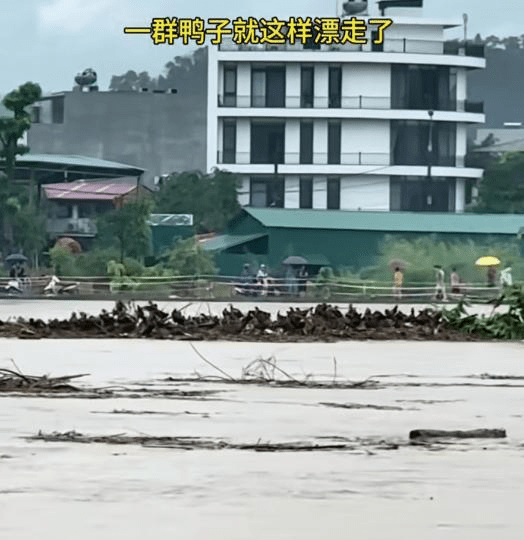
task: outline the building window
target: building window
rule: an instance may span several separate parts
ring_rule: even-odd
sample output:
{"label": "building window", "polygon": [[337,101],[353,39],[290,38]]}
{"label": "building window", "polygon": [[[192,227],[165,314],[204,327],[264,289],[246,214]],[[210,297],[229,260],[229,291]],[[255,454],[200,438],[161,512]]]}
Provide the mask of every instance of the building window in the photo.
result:
{"label": "building window", "polygon": [[284,163],[285,122],[261,122],[253,121],[251,124],[251,163],[256,164],[265,164]]}
{"label": "building window", "polygon": [[376,43],[379,37],[379,32],[377,31],[372,31],[371,36],[371,43],[372,43],[371,47],[372,51],[376,52],[380,52],[384,50],[384,43]]}
{"label": "building window", "polygon": [[57,219],[64,219],[71,218],[72,216],[72,208],[73,208],[71,204],[57,203],[55,203],[55,208],[54,215],[55,215]]}
{"label": "building window", "polygon": [[454,110],[456,106],[456,77],[451,75],[449,67],[443,66],[408,65],[393,64],[391,80],[391,103],[393,109]]}
{"label": "building window", "polygon": [[412,165],[425,166],[426,165],[456,167],[456,124],[452,122],[439,122],[433,121],[432,130],[432,149],[430,154],[428,148],[430,129],[430,122],[414,121],[391,121],[391,152],[393,165]]}
{"label": "building window", "polygon": [[341,108],[342,77],[342,72],[340,66],[334,67],[329,67],[329,108]]}
{"label": "building window", "polygon": [[301,102],[300,106],[303,108],[312,108],[314,103],[314,68],[302,66],[301,71]]}
{"label": "building window", "polygon": [[390,211],[397,211],[438,212],[455,212],[455,179],[443,178],[433,178],[430,180],[426,177],[398,177],[390,179]]}
{"label": "building window", "polygon": [[299,205],[300,208],[313,208],[313,179],[310,177],[304,177],[300,179]]}
{"label": "building window", "polygon": [[300,164],[313,164],[313,121],[301,121],[300,126]]}
{"label": "building window", "polygon": [[40,123],[40,107],[38,106],[33,106],[31,109],[31,122],[34,123]]}
{"label": "building window", "polygon": [[252,69],[252,90],[251,107],[285,107],[285,69],[278,67],[270,67],[262,69]]}
{"label": "building window", "polygon": [[340,121],[330,121],[328,125],[328,164],[340,164],[341,158],[341,125]]}
{"label": "building window", "polygon": [[340,178],[328,178],[327,183],[327,209],[340,209]]}
{"label": "building window", "polygon": [[236,162],[236,124],[235,120],[223,120],[223,156],[222,163],[231,164]]}
{"label": "building window", "polygon": [[224,87],[223,106],[230,107],[235,107],[237,98],[237,71],[236,66],[226,66],[224,69]]}
{"label": "building window", "polygon": [[285,192],[284,179],[283,177],[251,177],[250,182],[250,206],[255,207],[269,207],[284,208],[284,196]]}
{"label": "building window", "polygon": [[58,96],[52,98],[52,123],[64,123],[64,96]]}

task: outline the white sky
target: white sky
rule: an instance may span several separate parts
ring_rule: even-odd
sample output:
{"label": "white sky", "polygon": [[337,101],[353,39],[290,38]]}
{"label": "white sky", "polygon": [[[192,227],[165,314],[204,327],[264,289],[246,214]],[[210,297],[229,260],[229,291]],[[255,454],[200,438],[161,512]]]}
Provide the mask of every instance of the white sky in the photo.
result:
{"label": "white sky", "polygon": [[[154,45],[148,35],[123,35],[124,26],[149,26],[153,17],[199,17],[203,18],[272,17],[286,18],[292,16],[316,15],[322,17],[335,15],[336,0],[266,0],[262,1],[242,0],[228,0],[220,5],[203,0],[0,0],[0,19],[2,23],[0,54],[1,73],[0,94],[4,94],[27,81],[38,82],[46,92],[72,89],[75,74],[91,66],[97,72],[101,89],[107,89],[111,76],[123,74],[128,70],[147,71],[152,77],[162,73],[165,64],[176,56],[187,53],[191,48],[180,45]],[[524,33],[524,0],[504,0],[498,3],[486,0],[424,0],[424,16],[462,20],[462,13],[469,13],[468,35],[479,33],[483,36],[494,34],[501,36],[518,35]],[[461,29],[450,31],[449,38],[461,37]]]}

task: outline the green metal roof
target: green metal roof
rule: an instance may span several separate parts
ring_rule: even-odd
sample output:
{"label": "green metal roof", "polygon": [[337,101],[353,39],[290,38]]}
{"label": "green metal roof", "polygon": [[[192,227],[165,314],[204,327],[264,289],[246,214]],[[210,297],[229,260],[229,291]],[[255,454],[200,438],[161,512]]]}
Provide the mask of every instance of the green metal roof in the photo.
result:
{"label": "green metal roof", "polygon": [[231,235],[225,234],[203,241],[201,245],[206,251],[220,251],[243,244],[268,235],[265,233],[257,233],[259,234],[243,235]]}
{"label": "green metal roof", "polygon": [[22,166],[26,165],[47,164],[55,167],[72,168],[79,167],[121,170],[123,172],[127,172],[131,171],[141,175],[145,170],[139,167],[86,156],[76,155],[46,154],[29,154],[31,153],[17,157],[16,163]]}
{"label": "green metal roof", "polygon": [[474,214],[398,212],[377,212],[353,211],[297,209],[257,208],[246,207],[242,210],[266,227],[273,228],[333,229],[342,230],[361,230],[393,232],[455,233],[498,234],[516,234],[524,224],[524,214]]}

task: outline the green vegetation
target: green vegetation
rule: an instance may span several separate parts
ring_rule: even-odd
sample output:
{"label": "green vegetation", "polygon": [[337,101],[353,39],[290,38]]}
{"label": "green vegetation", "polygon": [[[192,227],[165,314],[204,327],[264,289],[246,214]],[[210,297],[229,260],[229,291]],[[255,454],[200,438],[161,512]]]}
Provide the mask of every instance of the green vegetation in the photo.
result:
{"label": "green vegetation", "polygon": [[493,303],[495,308],[504,303],[508,303],[508,308],[506,312],[500,313],[493,313],[487,316],[468,315],[466,308],[466,302],[462,301],[454,308],[449,310],[443,309],[442,312],[443,319],[447,326],[469,334],[473,334],[484,338],[517,340],[515,339],[524,339],[524,289],[519,286],[514,286],[509,289],[499,298]]}
{"label": "green vegetation", "polygon": [[229,220],[237,214],[240,209],[237,196],[237,190],[239,186],[239,180],[236,175],[225,171],[216,170],[211,174],[203,174],[199,172],[187,172],[171,175],[164,183],[162,187],[155,197],[156,213],[172,213],[193,214],[196,228],[198,233],[203,233],[211,231],[222,231]]}
{"label": "green vegetation", "polygon": [[[0,158],[5,162],[5,174],[0,172],[0,248],[5,252],[15,247],[26,247],[29,243],[29,254],[39,250],[43,234],[37,232],[46,230],[33,226],[39,221],[40,217],[34,208],[33,193],[29,192],[28,200],[23,200],[24,190],[14,183],[16,156],[26,154],[30,149],[26,146],[19,144],[19,140],[31,126],[31,118],[27,108],[38,100],[42,94],[40,86],[32,82],[28,82],[4,96],[2,103],[8,110],[12,112],[12,116],[0,118]],[[23,228],[27,225],[28,231],[23,230],[18,232],[15,239],[14,226]],[[38,237],[32,242],[35,230]],[[35,214],[34,220],[30,214]]]}
{"label": "green vegetation", "polygon": [[167,250],[163,257],[163,267],[171,271],[172,275],[177,276],[189,276],[193,275],[200,276],[207,276],[216,274],[217,270],[212,253],[205,250],[196,242],[194,237],[183,240],[179,240],[171,249]]}
{"label": "green vegetation", "polygon": [[143,198],[136,201],[129,202],[120,209],[116,209],[102,216],[97,222],[98,235],[97,242],[98,246],[107,248],[116,247],[119,251],[119,261],[124,262],[125,257],[132,257],[140,259],[148,255],[151,250],[151,229],[147,222],[149,218],[153,205],[151,200],[147,198]]}

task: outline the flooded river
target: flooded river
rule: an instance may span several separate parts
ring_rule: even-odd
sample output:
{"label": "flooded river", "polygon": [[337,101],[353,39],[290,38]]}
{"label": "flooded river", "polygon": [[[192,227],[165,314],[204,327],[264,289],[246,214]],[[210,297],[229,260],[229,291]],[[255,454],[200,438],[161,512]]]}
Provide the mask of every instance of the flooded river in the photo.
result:
{"label": "flooded river", "polygon": [[[226,540],[354,538],[361,540],[520,539],[524,526],[519,510],[524,491],[524,343],[367,342],[296,344],[194,342],[197,352],[186,342],[131,340],[4,340],[0,341],[0,367],[15,369],[12,359],[23,373],[38,375],[90,374],[76,383],[93,387],[110,386],[132,390],[122,397],[101,399],[0,396],[0,538],[22,540],[38,538],[135,540],[172,538]],[[354,441],[354,449],[342,451],[258,452],[246,450],[186,450],[120,445],[33,441],[23,438],[42,433],[73,431],[89,435],[107,435],[203,437],[239,443]],[[269,385],[231,384],[224,380],[195,381],[196,377],[221,376],[203,357],[234,378],[241,378],[243,368],[257,358],[275,358],[284,378],[318,381],[375,381],[374,385],[349,389],[276,387]],[[467,429],[505,427],[509,437],[498,440],[471,440],[427,447],[407,445],[409,431],[416,428]],[[18,314],[45,317],[69,316],[73,302],[15,303]],[[194,390],[190,397],[132,397],[138,388]],[[103,303],[88,303],[80,310],[97,313]],[[11,305],[0,305],[0,319],[14,313]]]}

